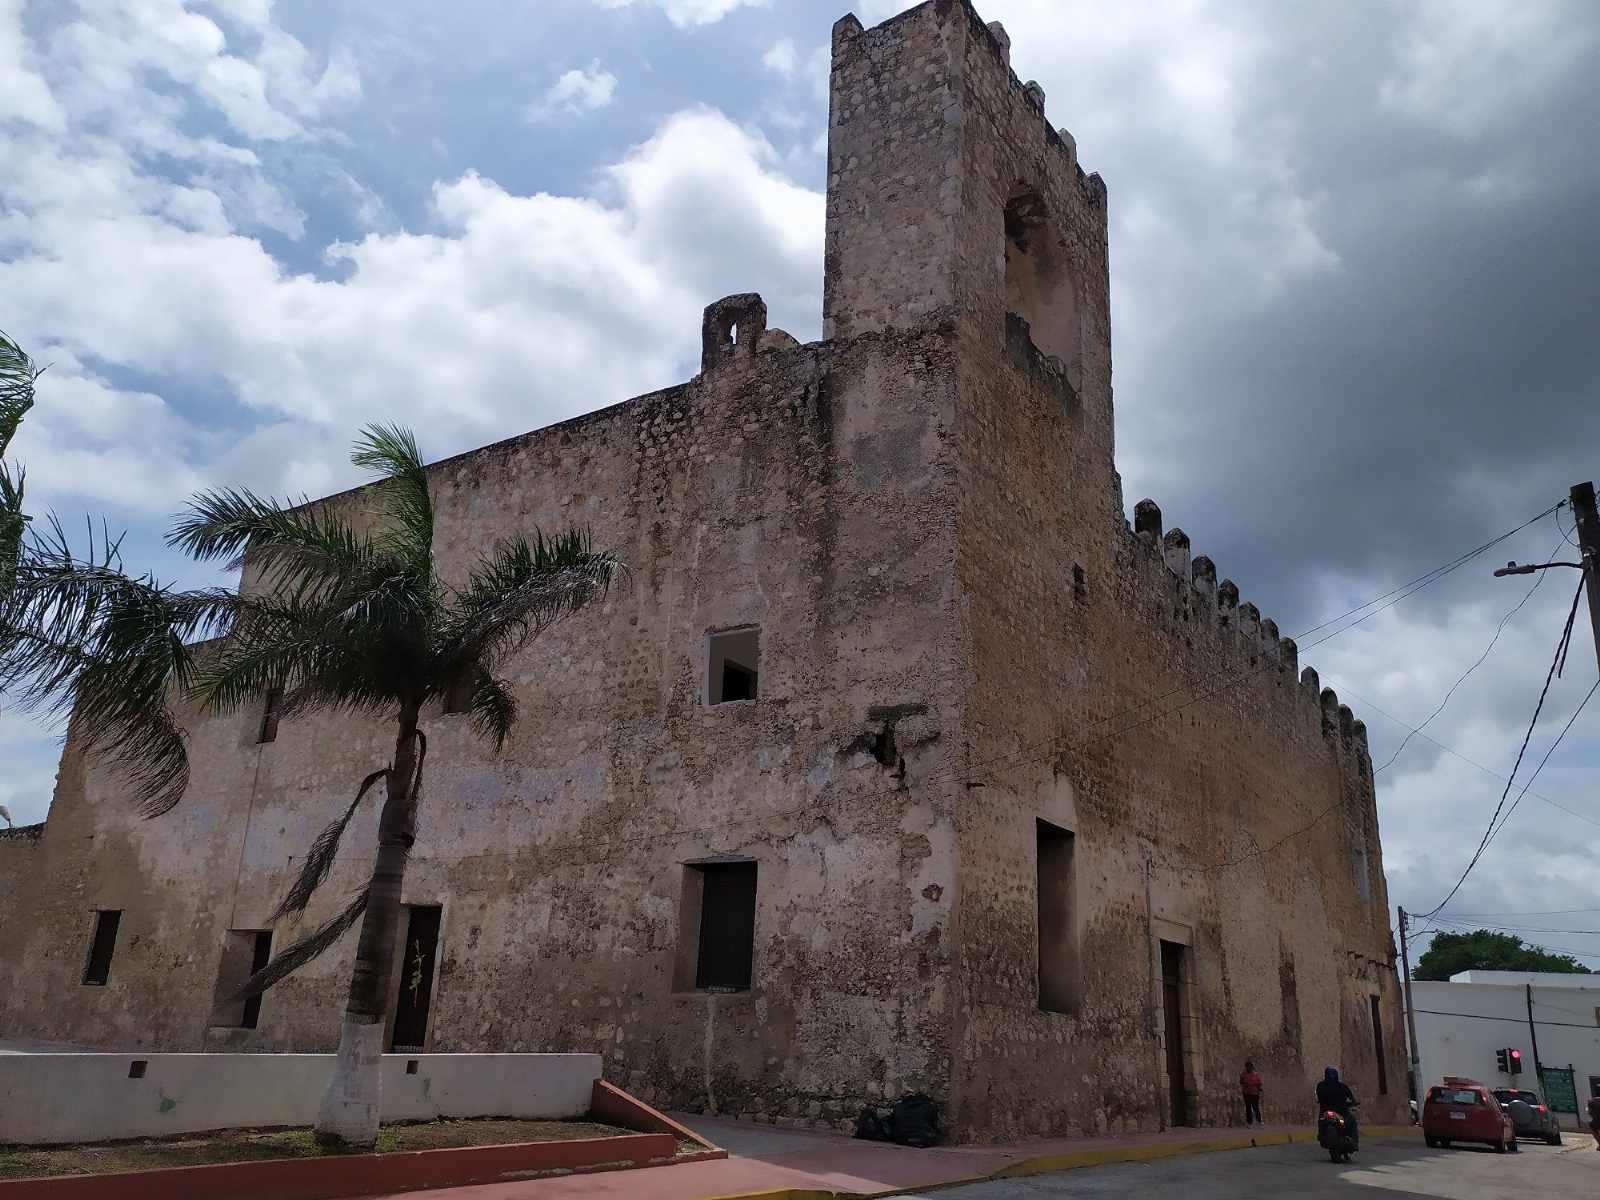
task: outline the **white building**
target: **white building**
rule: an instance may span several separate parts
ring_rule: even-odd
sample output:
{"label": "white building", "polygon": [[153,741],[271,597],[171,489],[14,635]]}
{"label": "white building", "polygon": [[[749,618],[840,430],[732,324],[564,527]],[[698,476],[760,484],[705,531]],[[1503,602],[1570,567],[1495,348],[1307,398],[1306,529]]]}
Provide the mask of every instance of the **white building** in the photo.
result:
{"label": "white building", "polygon": [[[1448,1075],[1470,1077],[1493,1087],[1511,1085],[1539,1090],[1547,1102],[1558,1100],[1567,1071],[1571,1071],[1576,1104],[1581,1110],[1591,1095],[1600,1095],[1600,975],[1472,970],[1456,974],[1447,982],[1412,982],[1410,1000],[1414,1008],[1419,1068],[1419,1094]],[[1498,1070],[1497,1052],[1502,1049],[1521,1051],[1523,1074],[1514,1077]],[[1535,1075],[1535,1043],[1539,1062],[1545,1069],[1547,1086],[1540,1086]],[[1561,1113],[1563,1126],[1584,1123],[1574,1115]]]}

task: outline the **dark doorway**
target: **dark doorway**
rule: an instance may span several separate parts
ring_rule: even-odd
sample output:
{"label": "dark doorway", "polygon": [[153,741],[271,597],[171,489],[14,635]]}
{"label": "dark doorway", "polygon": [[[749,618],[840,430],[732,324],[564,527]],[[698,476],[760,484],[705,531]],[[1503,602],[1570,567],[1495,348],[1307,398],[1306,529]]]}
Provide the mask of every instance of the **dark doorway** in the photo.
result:
{"label": "dark doorway", "polygon": [[1184,961],[1184,946],[1162,940],[1160,944],[1161,956],[1165,1062],[1169,1081],[1169,1125],[1186,1126],[1190,1123],[1185,1085],[1185,1051],[1182,1014],[1182,981]]}
{"label": "dark doorway", "polygon": [[702,864],[703,885],[700,930],[695,987],[700,988],[721,988],[744,990],[751,987],[757,870],[755,862]]}
{"label": "dark doorway", "polygon": [[1374,1046],[1377,1063],[1378,1090],[1380,1095],[1387,1095],[1388,1085],[1380,1011],[1380,997],[1372,994],[1370,1000]]}
{"label": "dark doorway", "polygon": [[103,986],[107,983],[121,916],[121,910],[102,910],[96,912],[89,958],[84,972],[83,984],[93,986]]}
{"label": "dark doorway", "polygon": [[404,949],[391,1046],[391,1050],[420,1051],[425,1047],[432,985],[434,976],[442,908],[435,906],[412,906],[409,910],[408,928]]}
{"label": "dark doorway", "polygon": [[[271,957],[272,935],[271,931],[261,931],[254,934],[250,975],[253,976],[267,966]],[[248,1029],[258,1028],[262,997],[259,993],[246,999],[243,1006],[241,1027]]]}
{"label": "dark doorway", "polygon": [[1073,833],[1036,819],[1036,851],[1038,927],[1038,1006],[1043,1011],[1076,1014],[1079,1008],[1078,966],[1073,905],[1074,837]]}

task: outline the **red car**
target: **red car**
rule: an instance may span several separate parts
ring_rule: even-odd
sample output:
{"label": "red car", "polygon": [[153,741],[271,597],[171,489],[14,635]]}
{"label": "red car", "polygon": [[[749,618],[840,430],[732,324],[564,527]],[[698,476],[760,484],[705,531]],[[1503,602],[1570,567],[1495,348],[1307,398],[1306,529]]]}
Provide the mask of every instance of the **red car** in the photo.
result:
{"label": "red car", "polygon": [[1482,1142],[1491,1145],[1500,1153],[1519,1150],[1513,1122],[1484,1084],[1471,1080],[1448,1077],[1443,1084],[1430,1088],[1423,1105],[1421,1122],[1427,1146],[1449,1148],[1453,1142]]}

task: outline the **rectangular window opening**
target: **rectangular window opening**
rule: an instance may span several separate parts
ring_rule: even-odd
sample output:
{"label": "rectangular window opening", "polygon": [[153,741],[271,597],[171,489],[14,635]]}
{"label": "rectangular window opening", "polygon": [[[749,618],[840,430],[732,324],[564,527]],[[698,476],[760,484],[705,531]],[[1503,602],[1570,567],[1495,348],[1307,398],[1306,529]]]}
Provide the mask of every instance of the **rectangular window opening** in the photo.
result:
{"label": "rectangular window opening", "polygon": [[1076,603],[1081,604],[1085,603],[1087,599],[1087,589],[1086,574],[1083,568],[1077,564],[1073,564],[1072,570],[1073,582],[1073,598]]}
{"label": "rectangular window opening", "polygon": [[278,732],[282,702],[282,691],[275,688],[267,692],[264,699],[262,720],[258,732],[257,745],[275,742]]}
{"label": "rectangular window opening", "polygon": [[701,863],[693,868],[701,875],[701,900],[695,987],[702,989],[749,990],[752,976],[757,870],[756,862]]}
{"label": "rectangular window opening", "polygon": [[1378,1093],[1382,1095],[1388,1094],[1388,1083],[1380,1008],[1380,996],[1371,995],[1370,1000],[1374,1047],[1377,1063]]}
{"label": "rectangular window opening", "polygon": [[259,1023],[262,997],[258,995],[241,1001],[231,999],[254,974],[266,966],[271,959],[272,935],[270,930],[228,930],[224,936],[210,1020],[210,1027],[256,1029]]}
{"label": "rectangular window opening", "polygon": [[708,635],[706,663],[707,703],[712,705],[757,699],[760,628],[749,628]]}
{"label": "rectangular window opening", "polygon": [[122,910],[101,910],[96,912],[89,956],[83,977],[83,985],[102,986],[107,984]]}
{"label": "rectangular window opening", "polygon": [[466,713],[470,707],[474,685],[473,679],[469,677],[455,681],[445,692],[442,699],[443,715],[454,715]]}
{"label": "rectangular window opening", "polygon": [[1077,1014],[1080,1002],[1080,977],[1075,919],[1074,888],[1074,861],[1075,839],[1071,832],[1039,820],[1036,824],[1038,951],[1038,1006],[1042,1011]]}

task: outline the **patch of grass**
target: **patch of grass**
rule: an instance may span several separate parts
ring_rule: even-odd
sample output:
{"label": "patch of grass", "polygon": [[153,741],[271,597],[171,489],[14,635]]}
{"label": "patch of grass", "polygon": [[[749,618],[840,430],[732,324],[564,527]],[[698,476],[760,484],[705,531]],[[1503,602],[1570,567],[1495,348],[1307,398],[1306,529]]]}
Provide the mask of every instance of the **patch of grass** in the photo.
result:
{"label": "patch of grass", "polygon": [[[122,1141],[33,1147],[0,1145],[0,1181],[41,1176],[103,1173],[228,1162],[368,1153],[342,1143],[322,1144],[309,1127],[265,1129],[233,1129]],[[535,1121],[495,1118],[388,1123],[380,1127],[374,1150],[379,1153],[626,1135],[632,1131],[587,1121]]]}

